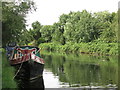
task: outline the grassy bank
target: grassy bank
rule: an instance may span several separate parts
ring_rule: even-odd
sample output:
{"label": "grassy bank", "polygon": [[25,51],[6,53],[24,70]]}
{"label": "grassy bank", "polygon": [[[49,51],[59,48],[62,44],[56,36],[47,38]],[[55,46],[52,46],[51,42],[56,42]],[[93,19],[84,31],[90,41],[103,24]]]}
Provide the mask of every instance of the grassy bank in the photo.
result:
{"label": "grassy bank", "polygon": [[14,74],[15,69],[11,66],[10,65],[8,61],[4,52],[2,54],[2,88],[4,89],[13,88],[17,88],[17,85],[15,81],[13,80]]}
{"label": "grassy bank", "polygon": [[75,53],[79,53],[90,54],[105,55],[117,55],[118,53],[118,44],[116,43],[111,43],[97,42],[90,42],[88,43],[78,43],[80,44],[76,43],[70,43],[63,45],[52,43],[44,43],[39,45],[40,48],[44,50],[53,51],[60,52]]}

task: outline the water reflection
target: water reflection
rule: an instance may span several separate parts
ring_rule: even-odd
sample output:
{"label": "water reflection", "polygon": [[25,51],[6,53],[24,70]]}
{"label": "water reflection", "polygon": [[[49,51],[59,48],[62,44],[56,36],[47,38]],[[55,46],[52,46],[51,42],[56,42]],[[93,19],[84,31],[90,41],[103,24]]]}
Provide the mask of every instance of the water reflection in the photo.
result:
{"label": "water reflection", "polygon": [[97,88],[101,87],[106,88],[104,87],[116,88],[118,84],[118,70],[117,57],[102,57],[98,56],[80,55],[64,55],[53,53],[42,53],[42,57],[44,57],[46,63],[45,64],[44,79],[45,83],[45,87],[47,88],[51,88],[68,87],[97,87]]}
{"label": "water reflection", "polygon": [[45,84],[45,88],[51,88],[56,87],[60,87],[60,84],[58,76],[56,76],[50,71],[46,69],[45,69],[43,73],[44,83],[45,81],[44,86]]}
{"label": "water reflection", "polygon": [[62,88],[63,87],[68,88],[69,87],[69,83],[61,82],[59,80],[59,76],[54,75],[50,70],[46,69],[45,69],[43,73],[43,76],[45,88]]}

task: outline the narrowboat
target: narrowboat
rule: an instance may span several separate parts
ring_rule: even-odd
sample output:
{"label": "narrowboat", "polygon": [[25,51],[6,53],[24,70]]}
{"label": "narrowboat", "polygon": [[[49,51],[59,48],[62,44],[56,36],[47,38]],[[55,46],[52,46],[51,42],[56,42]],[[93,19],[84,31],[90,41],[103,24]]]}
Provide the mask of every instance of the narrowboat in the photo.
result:
{"label": "narrowboat", "polygon": [[44,84],[42,74],[43,76],[44,65],[44,61],[41,57],[40,53],[40,49],[38,47],[32,46],[17,46],[14,44],[9,44],[7,47],[7,54],[8,60],[11,66],[15,67],[15,76],[12,78],[15,79],[18,81],[20,89],[21,88],[44,88]]}

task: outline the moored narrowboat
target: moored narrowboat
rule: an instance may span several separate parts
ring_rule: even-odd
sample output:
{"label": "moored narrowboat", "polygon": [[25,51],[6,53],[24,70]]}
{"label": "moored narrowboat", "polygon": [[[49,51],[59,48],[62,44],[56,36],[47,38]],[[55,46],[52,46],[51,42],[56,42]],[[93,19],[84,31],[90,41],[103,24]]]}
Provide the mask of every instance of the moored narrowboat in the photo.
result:
{"label": "moored narrowboat", "polygon": [[[7,54],[8,60],[11,66],[14,66],[16,70],[15,75],[13,78],[19,80],[17,81],[22,81],[17,83],[21,84],[19,86],[19,87],[26,88],[30,88],[34,86],[34,88],[44,88],[44,84],[42,74],[43,76],[44,65],[44,61],[41,57],[40,53],[40,49],[38,47],[32,46],[18,46],[11,44],[12,45],[8,45],[7,48]],[[35,84],[37,83],[38,81],[40,85]]]}

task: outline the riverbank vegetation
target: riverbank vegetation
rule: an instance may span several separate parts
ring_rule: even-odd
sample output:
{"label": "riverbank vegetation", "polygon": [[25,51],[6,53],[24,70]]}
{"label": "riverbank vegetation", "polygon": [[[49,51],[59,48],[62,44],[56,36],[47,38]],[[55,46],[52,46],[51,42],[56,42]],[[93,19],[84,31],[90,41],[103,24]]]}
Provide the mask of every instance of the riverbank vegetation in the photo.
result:
{"label": "riverbank vegetation", "polygon": [[9,62],[6,57],[5,54],[5,49],[4,49],[9,42],[16,42],[20,44],[18,45],[23,45],[23,43],[22,43],[25,36],[27,31],[26,26],[26,14],[30,11],[34,11],[36,9],[34,5],[34,2],[33,2],[29,0],[21,1],[21,0],[19,1],[11,2],[3,1],[1,7],[0,5],[0,9],[2,9],[2,18],[0,18],[0,20],[2,23],[2,47],[0,49],[0,54],[2,54],[1,58],[2,62],[2,89],[17,88],[18,88],[17,85],[18,84],[14,81],[13,77],[14,77],[15,70],[14,68],[10,66]]}
{"label": "riverbank vegetation", "polygon": [[61,45],[53,43],[48,43],[40,44],[39,47],[44,50],[51,51],[61,52],[72,53],[80,53],[87,54],[102,55],[117,55],[118,53],[118,45],[115,43],[109,43],[97,42],[99,43],[93,42],[92,43],[90,42],[88,43],[81,43],[77,44],[76,42],[76,44],[70,43],[65,45]]}
{"label": "riverbank vegetation", "polygon": [[117,22],[118,18],[118,11],[117,13],[113,12],[114,13],[110,13],[107,11],[97,12],[93,13],[86,11],[88,10],[85,10],[76,12],[71,12],[68,14],[63,14],[59,17],[59,21],[55,23],[52,25],[41,25],[40,22],[36,21],[37,22],[32,23],[32,29],[28,29],[30,30],[28,32],[30,36],[28,42],[35,41],[31,43],[28,44],[31,45],[33,44],[43,48],[43,49],[53,51],[73,52],[88,53],[93,54],[91,53],[96,53],[102,55],[102,54],[111,55],[117,55],[118,53],[118,26]]}
{"label": "riverbank vegetation", "polygon": [[[36,10],[35,4],[29,0],[25,0],[24,2],[20,1],[16,2],[18,3],[10,2],[12,3],[2,2],[2,16],[4,17],[0,18],[0,19],[2,23],[2,46],[3,48],[10,42],[17,42],[18,45],[30,45],[39,46],[42,50],[53,51],[61,53],[81,53],[99,55],[117,55],[118,53],[118,12],[113,12],[111,13],[107,11],[95,12],[90,12],[86,10],[84,10],[76,12],[72,11],[67,14],[63,14],[59,16],[59,21],[54,23],[53,25],[43,25],[39,22],[37,21],[32,23],[32,28],[28,29],[26,29],[27,25],[26,24],[26,15],[29,11],[33,11]],[[14,80],[13,81],[14,72],[14,68],[10,66],[8,61],[7,60],[5,55],[3,54],[2,61],[2,88],[16,88],[17,86]],[[112,67],[110,68],[111,72],[113,72],[112,68],[114,69],[111,65],[116,65],[117,67],[117,63],[115,62],[105,63],[104,61],[102,69],[103,68],[104,70],[104,67],[108,70],[107,66],[109,65]],[[74,62],[66,63],[66,67],[68,67],[68,71],[70,72],[75,70],[78,70],[78,67],[71,70],[70,67],[72,66],[69,66],[75,63],[75,59]],[[59,63],[56,65],[59,65],[62,60],[56,60],[55,58],[55,63]],[[0,49],[0,55],[2,51],[4,53],[4,49]],[[88,62],[91,60],[85,59],[82,60],[87,60]],[[107,78],[108,73],[106,74],[105,72],[106,78]],[[85,67],[89,66],[87,64],[86,63]],[[80,80],[78,76],[76,79]],[[51,63],[47,66],[52,65]],[[88,68],[85,70],[89,70],[89,67]],[[73,76],[75,75],[74,72],[73,72]],[[102,62],[100,63],[102,67]],[[84,80],[82,81],[86,81],[88,80]],[[82,76],[81,79],[83,78]]]}
{"label": "riverbank vegetation", "polygon": [[14,88],[12,89],[17,88],[17,84],[15,80],[13,79],[15,71],[16,70],[12,67],[10,65],[5,55],[5,52],[3,52],[2,57],[2,89],[5,89]]}
{"label": "riverbank vegetation", "polygon": [[[62,51],[72,52],[91,53],[103,54],[116,55],[118,54],[118,12],[113,12],[111,13],[107,11],[95,12],[90,12],[86,10],[84,10],[76,12],[72,11],[67,14],[63,14],[59,16],[59,21],[54,23],[53,25],[41,25],[41,23],[37,21],[32,23],[32,28],[31,28],[27,30],[26,27],[26,22],[25,17],[28,12],[32,9],[35,9],[34,4],[33,2],[24,2],[19,5],[20,6],[12,5],[14,6],[6,4],[8,3],[3,3],[3,21],[2,19],[3,27],[2,25],[4,32],[3,30],[2,38],[4,42],[3,43],[3,47],[9,42],[14,42],[14,41],[18,43],[18,45],[35,45],[43,48],[47,50]],[[9,37],[6,37],[7,33],[9,33]],[[10,18],[14,17],[14,20]]]}

